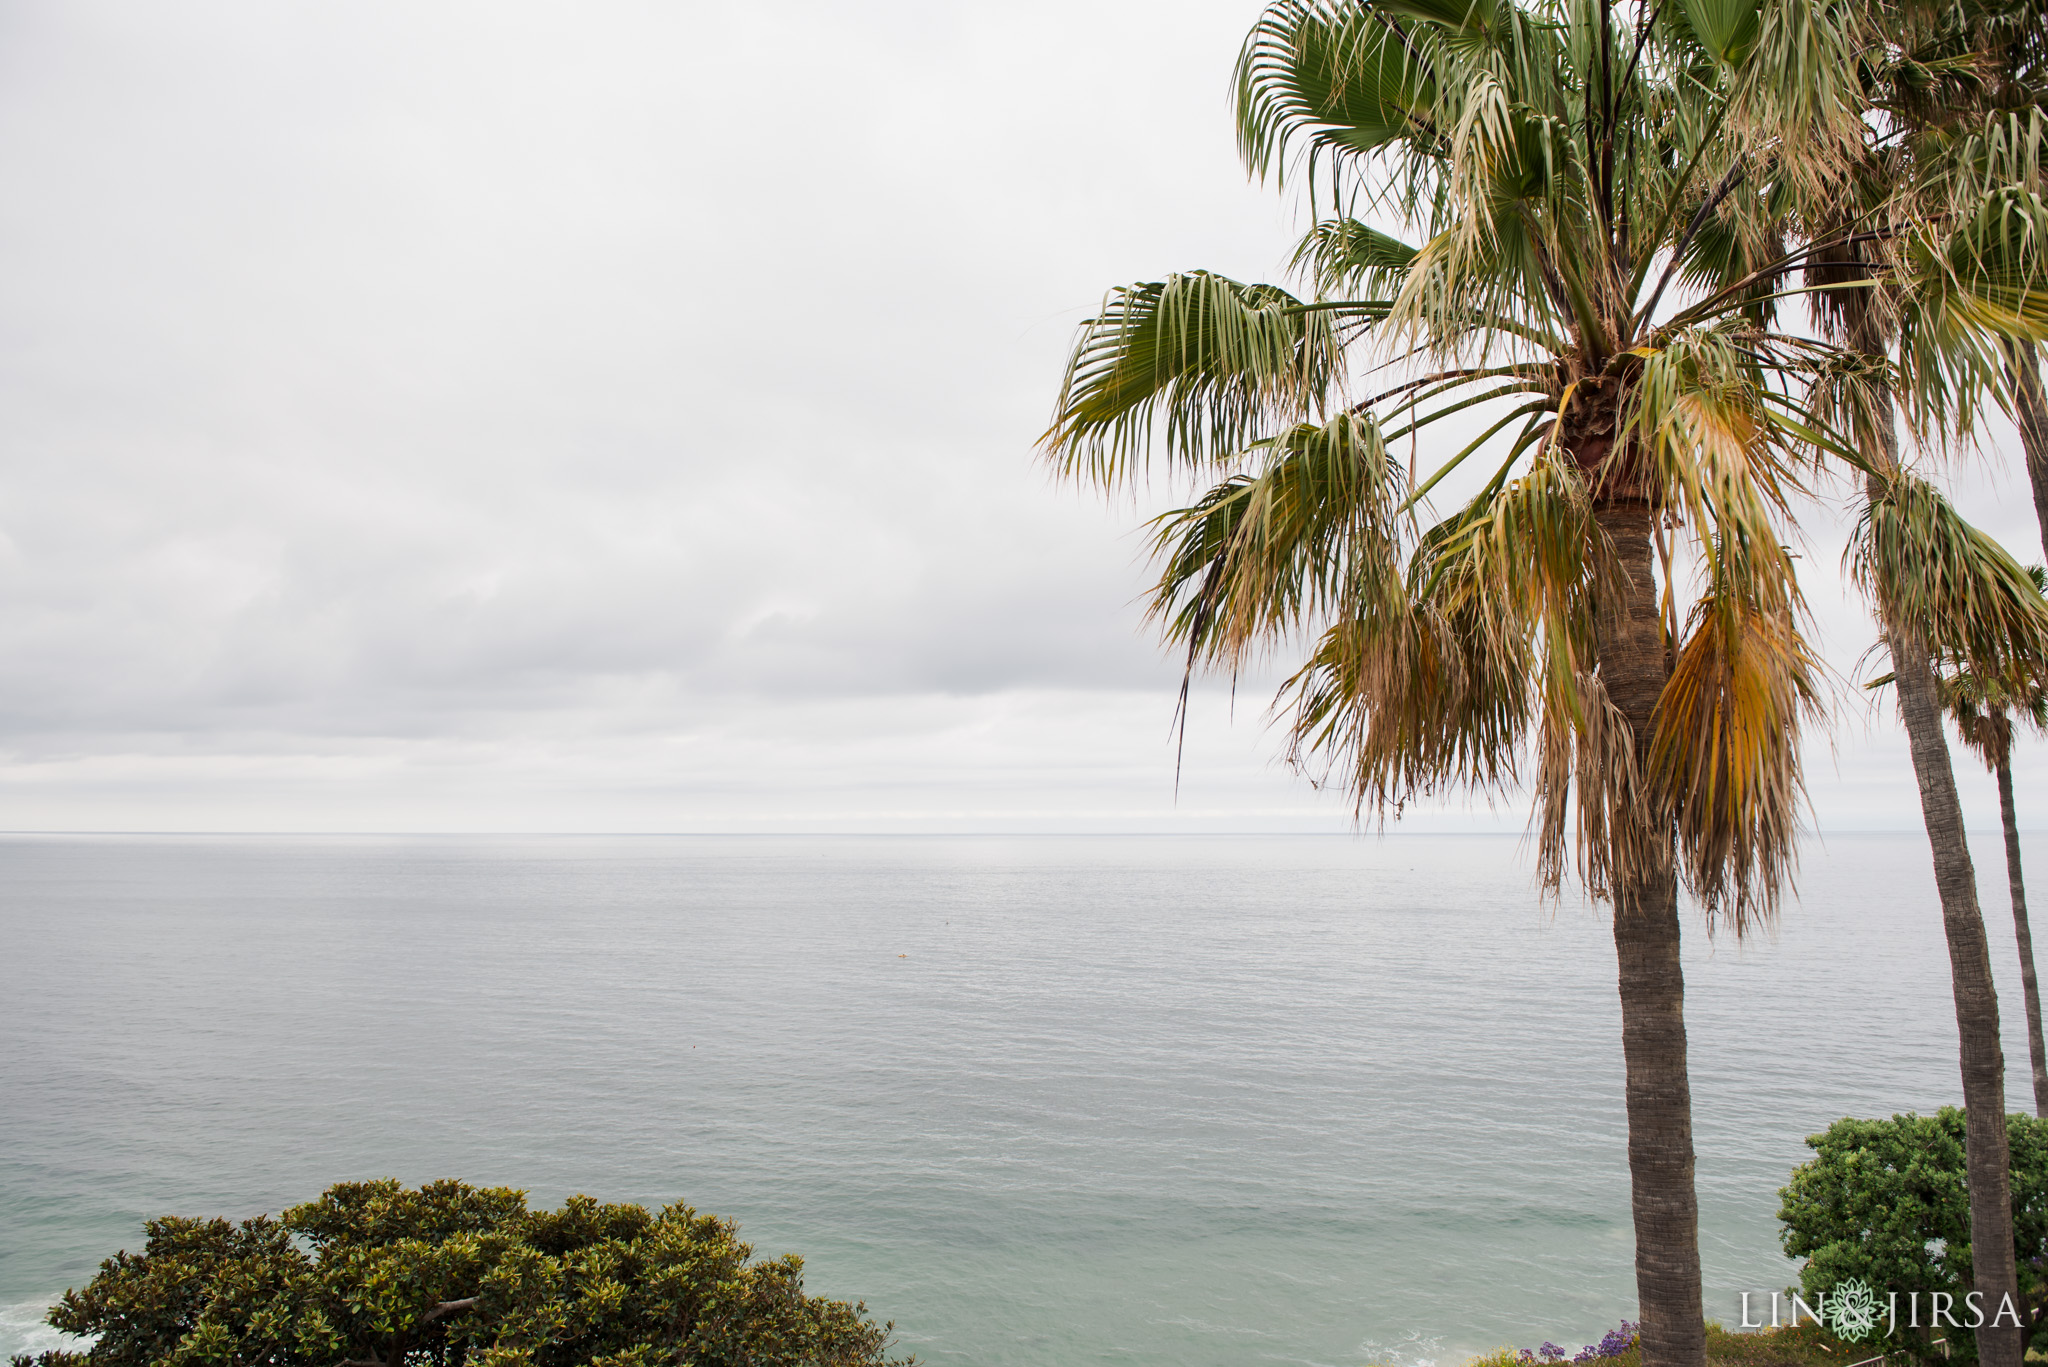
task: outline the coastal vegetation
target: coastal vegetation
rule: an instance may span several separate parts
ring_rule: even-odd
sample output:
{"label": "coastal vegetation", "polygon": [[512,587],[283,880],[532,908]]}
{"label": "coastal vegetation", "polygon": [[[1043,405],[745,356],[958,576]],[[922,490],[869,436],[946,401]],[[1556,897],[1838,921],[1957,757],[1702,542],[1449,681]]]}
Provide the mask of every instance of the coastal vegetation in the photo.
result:
{"label": "coastal vegetation", "polygon": [[[1816,1156],[1795,1170],[1781,1194],[1782,1241],[1787,1255],[1804,1259],[1799,1281],[1810,1305],[1820,1306],[1845,1281],[1861,1282],[1884,1304],[1895,1293],[1902,1308],[1900,1322],[1869,1351],[1905,1352],[1922,1360],[1975,1360],[1978,1344],[1970,1335],[1928,1327],[1930,1315],[1907,1313],[1939,1292],[1958,1306],[1976,1285],[1973,1228],[1966,1160],[1967,1125],[1964,1112],[1950,1106],[1931,1116],[1905,1114],[1882,1120],[1844,1119],[1806,1141]],[[2018,1303],[2027,1348],[2048,1349],[2048,1121],[2016,1113],[2007,1118],[2012,1224],[2012,1261],[2018,1270]]]}
{"label": "coastal vegetation", "polygon": [[88,1350],[15,1357],[13,1367],[164,1367],[169,1364],[262,1364],[289,1367],[643,1367],[677,1362],[726,1367],[910,1367],[887,1357],[891,1325],[874,1325],[860,1305],[805,1295],[797,1256],[757,1260],[731,1224],[678,1204],[658,1211],[575,1196],[556,1211],[530,1210],[521,1191],[443,1181],[408,1190],[393,1180],[338,1184],[311,1203],[242,1221],[169,1217],[148,1221],[143,1251],[109,1257],[86,1288],[68,1292],[47,1316],[52,1327],[95,1339]]}
{"label": "coastal vegetation", "polygon": [[[1571,876],[1614,905],[1643,1362],[1668,1367],[1706,1362],[1677,907],[1683,889],[1737,937],[1773,918],[1796,856],[1800,728],[1822,714],[1791,543],[1793,502],[1828,467],[1867,483],[1856,568],[1880,609],[1929,807],[1957,985],[1980,1229],[2002,1246],[2003,1092],[1988,961],[1933,689],[1929,641],[1952,626],[1969,634],[1969,664],[2048,659],[2048,614],[2013,565],[1905,466],[1899,435],[1935,445],[1966,429],[2018,343],[2048,332],[2048,296],[2033,283],[2048,204],[2031,184],[1946,176],[1941,214],[1883,188],[1922,183],[1880,176],[1871,80],[1877,13],[1803,0],[1694,0],[1621,9],[1606,0],[1279,0],[1254,27],[1236,72],[1239,144],[1254,174],[1306,182],[1313,223],[1293,253],[1304,291],[1195,271],[1114,289],[1075,345],[1043,449],[1062,473],[1113,492],[1157,478],[1194,496],[1157,519],[1152,615],[1195,670],[1234,672],[1261,651],[1308,643],[1278,699],[1294,764],[1382,819],[1418,797],[1507,793],[1532,769],[1539,878],[1554,891]],[[1470,462],[1478,492],[1444,518],[1428,514],[1427,494]],[[1778,324],[1782,306],[1818,296],[1823,335]],[[1978,1278],[2011,1286],[2012,1271],[1986,1256]]]}
{"label": "coastal vegetation", "polygon": [[[1732,1331],[1710,1321],[1704,1328],[1704,1351],[1711,1367],[1852,1367],[1877,1355],[1880,1350],[1839,1338],[1824,1326],[1805,1320],[1799,1325],[1752,1331]],[[1600,1342],[1573,1352],[1548,1343],[1536,1349],[1503,1348],[1474,1359],[1469,1367],[1561,1367],[1568,1363],[1580,1367],[1597,1361],[1601,1367],[1643,1367],[1640,1345],[1631,1337],[1614,1351],[1601,1351],[1618,1337],[1612,1332]]]}

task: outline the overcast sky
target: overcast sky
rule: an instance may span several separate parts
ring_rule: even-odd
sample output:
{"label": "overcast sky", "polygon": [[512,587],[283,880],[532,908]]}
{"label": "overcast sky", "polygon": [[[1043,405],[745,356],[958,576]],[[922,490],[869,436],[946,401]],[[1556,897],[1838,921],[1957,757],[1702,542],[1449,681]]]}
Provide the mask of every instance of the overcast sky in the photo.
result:
{"label": "overcast sky", "polygon": [[[681,3],[0,2],[0,828],[187,830],[1346,830],[1347,809],[1280,768],[1263,679],[1197,696],[1179,799],[1169,723],[1178,671],[1143,630],[1138,513],[1052,484],[1032,459],[1073,329],[1109,285],[1191,266],[1275,279],[1297,220],[1289,200],[1246,182],[1232,149],[1225,81],[1256,4],[1244,0],[724,5]],[[1850,721],[1809,755],[1823,830],[1917,823],[1903,743],[1881,718]],[[2009,443],[1960,476],[1966,509],[2031,561],[2039,542]],[[1868,620],[1838,589],[1839,529],[1814,515],[1806,561],[1832,659],[1846,672],[1868,641]],[[1418,828],[1523,824],[1521,810],[1421,814]],[[1996,818],[1989,780],[1958,766],[1975,817]],[[2048,812],[2033,748],[2022,761],[2022,803]]]}

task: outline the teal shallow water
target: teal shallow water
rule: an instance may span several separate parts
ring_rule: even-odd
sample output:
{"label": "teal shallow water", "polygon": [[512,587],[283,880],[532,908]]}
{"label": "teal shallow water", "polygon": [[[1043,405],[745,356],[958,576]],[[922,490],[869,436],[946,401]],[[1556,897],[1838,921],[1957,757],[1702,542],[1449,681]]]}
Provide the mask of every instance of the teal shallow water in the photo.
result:
{"label": "teal shallow water", "polygon": [[[1613,952],[1603,919],[1579,905],[1544,906],[1513,838],[1394,837],[808,838],[0,838],[0,933],[10,1005],[0,1026],[0,1355],[45,1341],[38,1308],[137,1236],[145,1215],[272,1212],[342,1178],[462,1179],[657,1203],[680,1199],[736,1220],[761,1251],[805,1254],[811,1290],[862,1299],[933,1365],[1448,1362],[1499,1343],[1587,1342],[1633,1309]],[[1732,1324],[1739,1292],[1785,1286],[1792,1269],[1776,1250],[1775,1194],[1810,1134],[1838,1116],[1930,1108],[1959,1098],[1947,970],[1923,841],[1841,836],[1808,850],[1801,892],[1776,939],[1739,947],[1692,933],[1687,965],[1708,1305]],[[1997,864],[1983,866],[2015,1099],[2027,1096],[2010,927]]]}

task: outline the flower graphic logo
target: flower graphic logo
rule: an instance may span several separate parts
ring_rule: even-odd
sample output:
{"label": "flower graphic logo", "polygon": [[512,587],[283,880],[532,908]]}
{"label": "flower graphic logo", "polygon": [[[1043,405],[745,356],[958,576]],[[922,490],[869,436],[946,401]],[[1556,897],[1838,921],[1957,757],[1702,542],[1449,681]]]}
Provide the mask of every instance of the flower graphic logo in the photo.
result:
{"label": "flower graphic logo", "polygon": [[1881,1305],[1876,1295],[1868,1285],[1859,1279],[1847,1279],[1837,1284],[1829,1298],[1828,1317],[1829,1327],[1840,1338],[1851,1341],[1858,1341],[1870,1336],[1877,1325],[1881,1314]]}

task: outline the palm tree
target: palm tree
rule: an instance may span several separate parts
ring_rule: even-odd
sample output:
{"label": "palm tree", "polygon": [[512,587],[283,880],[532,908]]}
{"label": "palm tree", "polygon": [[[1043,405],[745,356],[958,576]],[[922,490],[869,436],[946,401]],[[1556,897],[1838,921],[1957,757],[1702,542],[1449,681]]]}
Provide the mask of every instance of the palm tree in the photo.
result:
{"label": "palm tree", "polygon": [[[1976,884],[1940,716],[1943,700],[1934,666],[1945,645],[1962,667],[1989,677],[2042,677],[2048,639],[2038,594],[1998,543],[1967,526],[1931,486],[1906,471],[1900,455],[1899,409],[1922,442],[1968,434],[1980,395],[1993,387],[2003,362],[2017,416],[2026,424],[2043,292],[2037,272],[2040,194],[2038,121],[1997,107],[1983,54],[2004,21],[1991,8],[1880,0],[1871,7],[1878,38],[1865,65],[1879,129],[1846,179],[1835,222],[1871,225],[1830,252],[1808,259],[1806,272],[1820,329],[1860,360],[1826,385],[1837,426],[1854,435],[1866,476],[1866,506],[1854,552],[1857,576],[1876,606],[1919,787],[1949,951],[1964,1093],[1975,1287],[1993,1307],[2014,1291],[2004,1075],[1997,1004]],[[1991,329],[1965,338],[1951,328],[1955,286],[1973,276],[2004,315]],[[2025,1347],[2022,1328],[1994,1317],[1977,1334],[1980,1358],[1999,1367],[2018,1367]],[[1942,269],[1911,262],[1913,234],[1899,226],[1932,219],[1955,224]]]}
{"label": "palm tree", "polygon": [[[1311,295],[1199,271],[1120,289],[1083,325],[1044,447],[1061,471],[1111,490],[1160,474],[1210,487],[1157,522],[1153,613],[1195,668],[1236,669],[1254,651],[1306,638],[1311,650],[1280,696],[1296,764],[1347,786],[1362,816],[1435,792],[1502,793],[1532,760],[1541,881],[1554,891],[1571,872],[1614,904],[1645,1362],[1696,1367],[1704,1358],[1677,896],[1681,883],[1737,935],[1773,915],[1795,854],[1799,722],[1817,709],[1785,519],[1803,464],[1823,452],[1875,470],[1807,392],[1869,365],[1863,354],[1770,328],[1787,273],[1868,237],[1869,223],[1802,231],[1864,153],[1858,38],[1837,6],[1805,0],[1692,0],[1616,14],[1610,0],[1277,0],[1247,40],[1237,79],[1241,147],[1258,173],[1306,176],[1318,217],[1295,255]],[[1926,304],[1915,317],[1951,345],[1984,350],[2019,311],[1978,217],[1899,228],[1895,278]],[[1447,519],[1424,525],[1429,490],[1477,457],[1479,493]],[[1422,433],[1458,413],[1469,424],[1420,478]],[[1808,290],[1868,291],[1863,278]]]}
{"label": "palm tree", "polygon": [[[2015,719],[2038,734],[2048,730],[2048,690],[2028,679],[1985,678],[1964,667],[1956,667],[1939,678],[1940,693],[1946,711],[1964,744],[1980,756],[1998,783],[2008,878],[2027,1020],[2036,1116],[2048,1117],[2048,1049],[2044,1049],[2039,992],[2026,905],[2013,792],[2011,761]],[[2031,572],[2038,586],[2043,579],[2041,570]]]}
{"label": "palm tree", "polygon": [[[1966,1172],[1970,1201],[1973,1286],[1993,1315],[1976,1330],[1979,1358],[1990,1367],[2020,1367],[2025,1334],[2017,1319],[2002,1323],[1995,1310],[2017,1295],[2000,1023],[1987,942],[1948,749],[1940,730],[1941,702],[1933,656],[1942,643],[1954,647],[1955,657],[1992,676],[2036,670],[2048,653],[2048,616],[2030,579],[1996,542],[1963,521],[1933,487],[1897,465],[1894,443],[1891,468],[1870,473],[1868,498],[1853,550],[1855,576],[1875,602],[1918,783],[1949,951],[1966,1115]],[[1879,412],[1889,418],[1888,397]]]}
{"label": "palm tree", "polygon": [[[1111,490],[1133,486],[1153,471],[1210,487],[1157,522],[1153,614],[1195,668],[1235,669],[1257,650],[1307,638],[1311,650],[1280,696],[1296,764],[1347,786],[1362,816],[1432,793],[1503,793],[1532,760],[1540,880],[1553,891],[1572,873],[1614,908],[1644,1362],[1655,1367],[1699,1367],[1705,1358],[1677,898],[1682,884],[1737,935],[1773,916],[1796,852],[1800,721],[1818,710],[1785,520],[1804,465],[1822,451],[1859,459],[1802,395],[1847,363],[1840,347],[1771,330],[1786,273],[1855,237],[1863,225],[1787,241],[1801,205],[1826,201],[1864,138],[1855,40],[1838,7],[1815,0],[1697,0],[1618,13],[1610,0],[1277,0],[1247,40],[1237,79],[1241,147],[1258,173],[1306,176],[1318,217],[1296,253],[1310,296],[1200,271],[1116,290],[1081,331],[1044,447],[1061,471]],[[1478,493],[1450,516],[1425,526],[1426,494],[1476,457]],[[1931,226],[1915,237],[1938,262],[1944,246]],[[1435,459],[1426,480],[1417,469],[1425,430]],[[1421,235],[1413,245],[1369,219]]]}
{"label": "palm tree", "polygon": [[[2032,149],[2031,156],[1998,158],[2006,176],[2039,191],[2047,177],[2048,136],[2048,12],[2039,0],[2002,0],[1973,10],[1967,30],[1968,45],[1981,59],[1974,69],[1984,80],[1978,99],[1949,107],[1984,111],[1995,135],[1977,138],[1979,146]],[[2031,1069],[2037,1116],[2048,1117],[2048,1049],[2044,1049],[2039,990],[2026,907],[2010,767],[2013,713],[2038,732],[2048,726],[2048,696],[2022,679],[1983,681],[1964,667],[1942,681],[1949,713],[1964,741],[1979,753],[1997,777],[2009,884],[2027,1020]],[[2044,552],[2048,552],[2048,389],[2043,386],[2038,348],[2032,338],[2018,337],[2010,343],[2011,406],[2032,490]],[[1922,123],[1939,123],[1924,105]]]}

